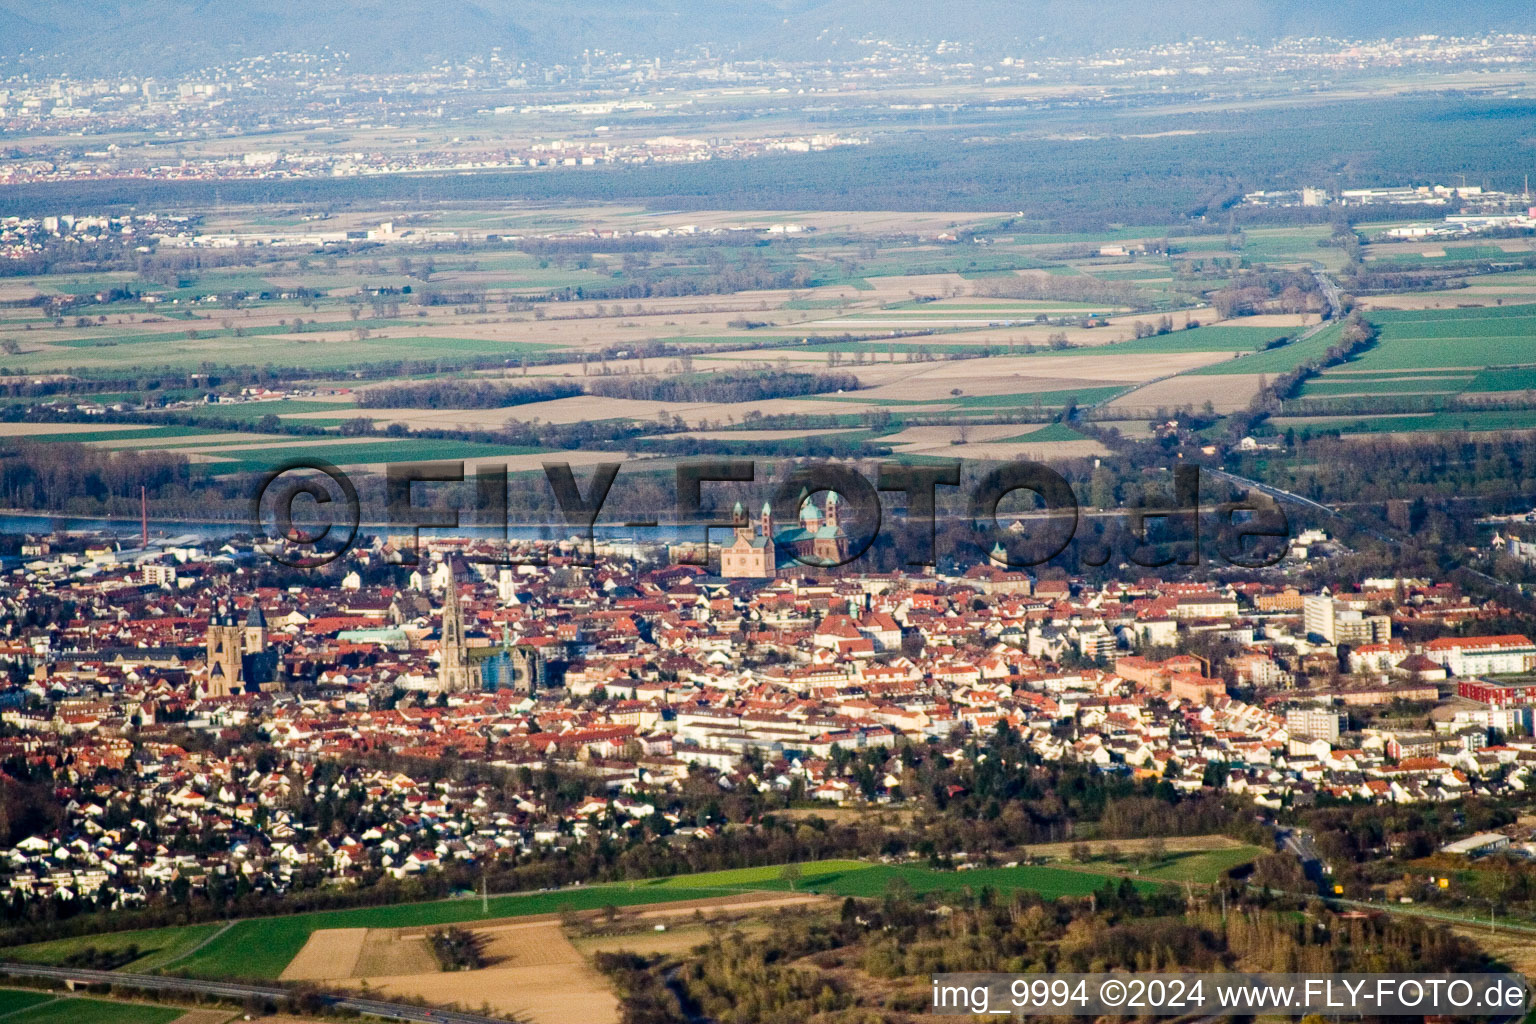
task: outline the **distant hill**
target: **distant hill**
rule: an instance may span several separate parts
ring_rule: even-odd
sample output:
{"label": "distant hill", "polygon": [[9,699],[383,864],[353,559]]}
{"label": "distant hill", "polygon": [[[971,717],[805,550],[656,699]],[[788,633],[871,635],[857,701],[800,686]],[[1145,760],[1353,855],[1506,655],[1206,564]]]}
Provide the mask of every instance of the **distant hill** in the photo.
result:
{"label": "distant hill", "polygon": [[284,50],[313,52],[328,44],[367,66],[412,67],[502,47],[509,56],[545,60],[578,58],[585,48],[657,56],[694,44],[708,44],[740,56],[811,57],[847,52],[860,38],[915,42],[945,39],[977,44],[998,54],[1030,47],[1071,51],[1181,39],[1325,35],[1362,38],[1425,33],[1464,34],[1493,29],[1529,30],[1532,25],[1530,0],[1479,0],[1451,5],[1448,0],[1153,0],[650,0],[123,0],[0,0],[0,54],[62,53],[69,64],[91,71],[134,69],[163,73],[242,56]]}

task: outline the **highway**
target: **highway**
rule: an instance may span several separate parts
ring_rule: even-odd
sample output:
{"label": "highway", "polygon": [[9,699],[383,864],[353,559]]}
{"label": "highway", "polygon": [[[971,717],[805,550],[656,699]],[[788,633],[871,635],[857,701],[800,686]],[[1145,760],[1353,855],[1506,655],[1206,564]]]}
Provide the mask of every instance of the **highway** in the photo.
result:
{"label": "highway", "polygon": [[[121,986],[142,990],[209,996],[241,1003],[251,997],[276,1001],[293,998],[299,990],[273,985],[264,985],[61,967],[0,961],[0,975]],[[408,1004],[335,993],[318,993],[318,997],[329,1006],[393,1020],[416,1022],[416,1024],[507,1024],[507,1019],[452,1010],[434,1009]]]}
{"label": "highway", "polygon": [[[1297,504],[1319,511],[1331,517],[1343,519],[1344,515],[1339,509],[1325,505],[1304,496],[1254,480],[1221,470],[1203,467],[1201,472],[1224,480],[1242,488],[1256,490],[1279,501]],[[1470,566],[1462,566],[1460,571],[1474,576],[1495,587],[1520,593],[1524,592],[1520,586],[1494,577]],[[1356,527],[1385,543],[1396,545],[1403,542],[1404,536],[1396,536],[1369,523],[1354,521]],[[1376,506],[1377,502],[1342,503],[1347,507],[1351,505]]]}
{"label": "highway", "polygon": [[1322,293],[1325,304],[1324,321],[1338,317],[1342,311],[1341,297],[1337,284],[1323,272],[1320,264],[1314,264],[1311,271]]}
{"label": "highway", "polygon": [[1245,489],[1256,490],[1280,501],[1301,505],[1321,512],[1330,517],[1338,517],[1342,515],[1335,509],[1306,497],[1280,488],[1218,469],[1202,467],[1202,472],[1216,478],[1221,479]]}

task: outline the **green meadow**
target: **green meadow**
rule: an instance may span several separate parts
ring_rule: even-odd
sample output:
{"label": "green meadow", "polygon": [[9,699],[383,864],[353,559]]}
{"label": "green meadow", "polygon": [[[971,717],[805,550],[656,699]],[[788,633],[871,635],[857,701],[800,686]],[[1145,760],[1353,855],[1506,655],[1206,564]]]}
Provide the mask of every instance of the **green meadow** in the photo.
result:
{"label": "green meadow", "polygon": [[1194,375],[1266,374],[1277,375],[1286,373],[1305,363],[1322,358],[1330,347],[1337,343],[1342,328],[1336,325],[1324,329],[1304,341],[1296,341],[1274,348],[1253,352],[1233,359],[1211,364],[1188,372]]}
{"label": "green meadow", "polygon": [[1335,431],[1345,434],[1527,430],[1536,429],[1536,409],[1517,410],[1446,410],[1437,412],[1355,417],[1341,416],[1315,416],[1275,417],[1270,422],[1278,431],[1293,428],[1298,430],[1309,429],[1314,433]]}
{"label": "green meadow", "polygon": [[168,1024],[185,1014],[185,1008],[81,998],[60,998],[41,1003],[5,1017],[7,1024]]}
{"label": "green meadow", "polygon": [[[43,964],[61,964],[70,957],[91,948],[101,952],[115,952],[136,946],[141,956],[121,969],[129,971],[146,971],[160,967],[186,954],[218,931],[221,924],[205,924],[107,933],[27,944],[4,950],[5,958]],[[5,1012],[5,1005],[0,1002],[0,1016]]]}
{"label": "green meadow", "polygon": [[[542,892],[493,896],[483,912],[479,899],[467,898],[241,920],[221,932],[218,925],[134,931],[32,944],[5,949],[3,956],[39,963],[56,963],[91,944],[102,950],[135,944],[148,955],[131,966],[142,969],[163,965],[170,971],[194,976],[276,979],[316,930],[349,927],[394,928],[472,922],[477,920],[697,900],[734,892],[795,890],[836,896],[879,897],[898,888],[917,893],[978,892],[986,886],[1003,895],[1022,890],[1050,898],[1087,895],[1107,883],[1102,874],[1067,867],[1041,866],[944,871],[916,865],[887,865],[848,860],[831,860],[800,864],[798,879],[786,880],[782,866],[764,866]],[[1216,877],[1216,864],[1189,869],[1204,882]],[[1175,876],[1155,880],[1151,875],[1134,883],[1145,891]],[[157,1018],[123,1024],[160,1024]]]}

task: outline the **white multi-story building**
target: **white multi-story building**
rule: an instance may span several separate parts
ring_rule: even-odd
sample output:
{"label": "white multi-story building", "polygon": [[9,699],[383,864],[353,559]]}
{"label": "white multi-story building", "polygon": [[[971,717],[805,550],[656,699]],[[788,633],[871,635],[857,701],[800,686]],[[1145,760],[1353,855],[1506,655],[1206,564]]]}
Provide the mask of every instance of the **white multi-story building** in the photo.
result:
{"label": "white multi-story building", "polygon": [[1344,727],[1345,721],[1344,716],[1332,709],[1319,707],[1292,708],[1286,712],[1286,728],[1291,739],[1312,740],[1325,740],[1331,744],[1337,741]]}
{"label": "white multi-story building", "polygon": [[1444,637],[1426,643],[1422,653],[1431,660],[1446,667],[1448,671],[1457,676],[1528,673],[1536,669],[1536,644],[1523,634],[1480,637]]}

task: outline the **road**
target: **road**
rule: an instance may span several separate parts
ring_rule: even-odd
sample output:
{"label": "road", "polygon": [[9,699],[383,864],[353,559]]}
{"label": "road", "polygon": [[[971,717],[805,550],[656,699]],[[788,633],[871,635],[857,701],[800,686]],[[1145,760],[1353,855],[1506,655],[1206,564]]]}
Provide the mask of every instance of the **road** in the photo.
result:
{"label": "road", "polygon": [[[294,997],[296,990],[275,985],[263,985],[60,967],[0,961],[0,975],[123,986],[143,990],[207,996],[240,1002],[252,997],[276,1001]],[[507,1024],[505,1019],[452,1010],[430,1009],[408,1004],[335,993],[320,993],[319,998],[332,1008],[348,1010],[388,1019],[426,1024]]]}
{"label": "road", "polygon": [[1310,269],[1323,295],[1325,306],[1325,321],[1339,316],[1342,311],[1341,297],[1337,284],[1316,265]]}
{"label": "road", "polygon": [[[1352,899],[1334,894],[1314,844],[1314,838],[1309,831],[1274,825],[1274,834],[1277,850],[1291,853],[1300,861],[1306,878],[1317,886],[1318,893],[1331,905],[1419,918],[1468,927],[1484,927],[1536,934],[1536,925],[1507,918],[1496,922],[1462,914],[1437,910],[1422,905]],[[1294,896],[1305,896],[1309,894],[1285,891]]]}
{"label": "road", "polygon": [[1319,892],[1324,895],[1331,895],[1326,883],[1322,862],[1316,851],[1311,834],[1300,830],[1276,827],[1275,834],[1277,849],[1289,852],[1298,858],[1301,863],[1305,877],[1316,885]]}
{"label": "road", "polygon": [[[1224,480],[1242,488],[1256,490],[1280,501],[1301,505],[1323,513],[1330,517],[1341,519],[1346,517],[1339,509],[1325,505],[1304,496],[1254,480],[1221,470],[1202,467],[1202,472]],[[1406,538],[1404,534],[1386,531],[1368,523],[1351,520],[1357,528],[1383,542],[1395,545],[1402,544]],[[1520,586],[1494,577],[1470,566],[1462,566],[1460,570],[1500,589],[1523,593]],[[1375,507],[1379,502],[1345,503]]]}
{"label": "road", "polygon": [[1256,490],[1278,500],[1302,505],[1321,512],[1330,517],[1338,517],[1342,514],[1333,508],[1301,495],[1248,478],[1217,469],[1202,467],[1202,472],[1236,485],[1244,489]]}

